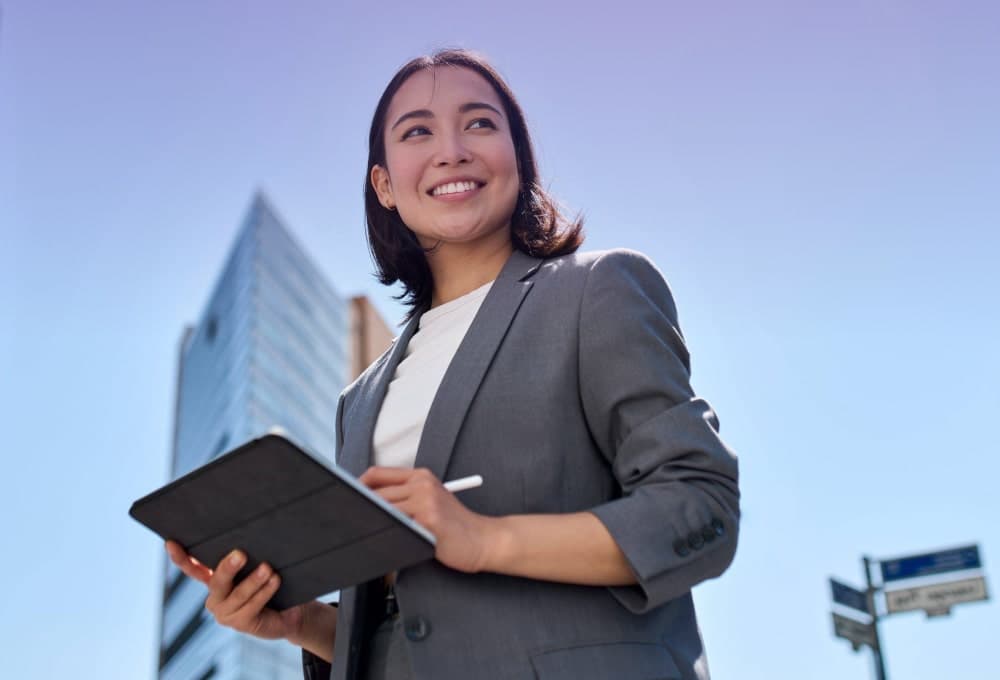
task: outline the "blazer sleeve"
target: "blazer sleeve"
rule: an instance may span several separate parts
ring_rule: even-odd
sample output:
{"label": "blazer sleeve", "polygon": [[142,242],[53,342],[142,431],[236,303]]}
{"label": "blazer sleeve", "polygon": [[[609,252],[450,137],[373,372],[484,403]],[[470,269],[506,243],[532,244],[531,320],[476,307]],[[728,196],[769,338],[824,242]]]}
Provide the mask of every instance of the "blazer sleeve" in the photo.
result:
{"label": "blazer sleeve", "polygon": [[690,382],[689,356],[678,325],[674,300],[662,275],[646,257],[636,252],[620,250],[607,252],[593,263],[582,295],[579,328],[580,393],[589,428],[621,487],[621,497],[591,509],[607,528],[626,557],[636,577],[637,585],[611,588],[612,593],[629,610],[640,614],[683,594],[703,580],[720,575],[732,561],[737,544],[739,511],[737,458],[718,436],[718,419],[708,403],[694,395]]}

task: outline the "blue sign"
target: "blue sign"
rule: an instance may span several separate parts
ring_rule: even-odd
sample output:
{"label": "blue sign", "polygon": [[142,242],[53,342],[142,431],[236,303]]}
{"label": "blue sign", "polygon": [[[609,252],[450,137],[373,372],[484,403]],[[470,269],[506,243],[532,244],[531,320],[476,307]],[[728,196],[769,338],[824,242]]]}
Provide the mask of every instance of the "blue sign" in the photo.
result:
{"label": "blue sign", "polygon": [[943,551],[881,561],[880,564],[883,582],[893,581],[969,569],[981,568],[981,563],[977,544]]}
{"label": "blue sign", "polygon": [[834,602],[860,611],[869,614],[868,599],[866,593],[830,578],[830,582],[832,591],[832,595]]}

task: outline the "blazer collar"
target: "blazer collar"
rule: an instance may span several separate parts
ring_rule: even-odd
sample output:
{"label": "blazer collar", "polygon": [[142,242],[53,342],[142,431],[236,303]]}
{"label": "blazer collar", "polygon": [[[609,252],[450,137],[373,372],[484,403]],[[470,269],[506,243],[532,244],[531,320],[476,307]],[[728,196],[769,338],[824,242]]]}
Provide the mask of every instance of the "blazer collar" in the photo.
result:
{"label": "blazer collar", "polygon": [[[416,331],[419,321],[419,314],[415,314],[407,323],[399,337],[395,339],[387,354],[386,359],[374,368],[366,380],[359,386],[358,403],[345,417],[352,419],[350,430],[353,435],[343,440],[341,452],[338,457],[338,464],[353,475],[360,476],[372,463],[372,440],[377,417],[389,384],[405,353],[405,349],[410,339]],[[343,429],[348,430],[346,421]]]}
{"label": "blazer collar", "polygon": [[[505,264],[482,304],[448,367],[430,407],[416,455],[415,467],[428,467],[440,480],[444,477],[458,433],[487,370],[523,300],[531,288],[531,278],[543,261],[515,250]],[[374,427],[389,385],[419,323],[420,314],[416,314],[408,323],[390,351],[386,360],[371,375],[356,412],[361,420],[350,441],[346,441],[339,464],[353,474],[359,475],[372,464]]]}
{"label": "blazer collar", "polygon": [[456,439],[472,401],[476,394],[488,368],[522,302],[532,287],[532,281],[527,280],[538,268],[542,262],[515,250],[501,271],[482,304],[447,369],[435,396],[426,420],[415,460],[415,467],[426,467],[443,481]]}

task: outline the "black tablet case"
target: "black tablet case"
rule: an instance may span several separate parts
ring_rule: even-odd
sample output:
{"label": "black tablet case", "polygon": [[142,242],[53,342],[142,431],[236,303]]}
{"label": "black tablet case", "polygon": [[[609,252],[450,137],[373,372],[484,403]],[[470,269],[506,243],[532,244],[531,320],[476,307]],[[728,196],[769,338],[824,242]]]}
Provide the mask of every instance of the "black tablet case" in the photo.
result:
{"label": "black tablet case", "polygon": [[244,551],[249,559],[237,578],[242,579],[263,561],[271,565],[281,575],[281,585],[267,606],[282,610],[338,589],[352,586],[433,557],[435,544],[431,535],[344,472],[308,454],[282,435],[271,434],[248,442],[133,503],[128,514],[164,538],[175,540],[199,561],[213,569],[234,548]]}

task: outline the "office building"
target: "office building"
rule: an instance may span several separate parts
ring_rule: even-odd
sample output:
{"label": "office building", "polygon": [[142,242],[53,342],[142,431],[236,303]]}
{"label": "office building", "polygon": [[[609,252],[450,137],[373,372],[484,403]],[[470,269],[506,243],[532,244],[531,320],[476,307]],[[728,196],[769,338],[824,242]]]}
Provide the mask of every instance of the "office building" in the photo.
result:
{"label": "office building", "polygon": [[[179,349],[171,476],[177,478],[241,443],[279,426],[312,451],[331,458],[335,448],[335,415],[339,391],[390,344],[391,333],[365,298],[342,299],[288,232],[263,195],[256,194],[221,273],[197,324],[184,330]],[[160,680],[280,680],[301,678],[300,651],[283,641],[260,641],[216,625],[204,606],[205,590],[167,562],[161,615],[159,671]]]}

